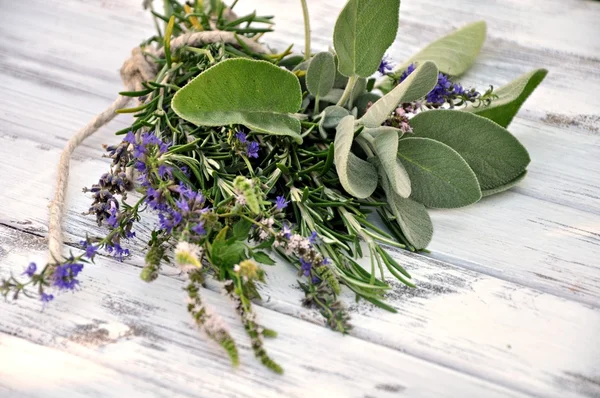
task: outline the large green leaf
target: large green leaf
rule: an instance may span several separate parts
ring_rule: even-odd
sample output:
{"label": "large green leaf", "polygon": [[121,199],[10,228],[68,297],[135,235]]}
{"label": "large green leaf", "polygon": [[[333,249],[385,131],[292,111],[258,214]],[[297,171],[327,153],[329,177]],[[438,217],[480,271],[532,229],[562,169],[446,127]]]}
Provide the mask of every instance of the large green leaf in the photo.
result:
{"label": "large green leaf", "polygon": [[481,197],[481,192],[476,176],[467,163],[455,150],[440,142],[427,138],[411,137],[400,140],[398,147],[398,154],[408,173],[412,184],[412,191],[411,198],[429,207],[438,208],[453,208],[462,207],[477,202]]}
{"label": "large green leaf", "polygon": [[396,194],[391,187],[380,162],[376,159],[374,162],[379,167],[381,178],[381,184],[386,194],[386,198],[399,226],[408,242],[417,249],[425,249],[431,240],[433,233],[433,227],[432,222],[425,206],[409,198],[404,198]]}
{"label": "large green leaf", "polygon": [[491,189],[482,190],[482,196],[484,197],[493,195],[499,193],[503,192],[513,187],[522,181],[526,176],[528,171],[524,171],[524,172],[512,180],[502,185],[495,188]]}
{"label": "large green leaf", "polygon": [[349,111],[345,108],[336,105],[332,105],[324,109],[320,115],[321,119],[319,121],[319,130],[322,136],[327,137],[326,129],[335,128],[343,118],[349,115]]}
{"label": "large green leaf", "polygon": [[339,180],[344,189],[351,195],[357,198],[367,198],[374,192],[377,186],[377,171],[372,164],[359,158],[351,152],[351,149],[354,137],[354,124],[355,120],[352,115],[348,115],[341,120],[337,127],[334,142],[334,159]]}
{"label": "large green leaf", "polygon": [[435,87],[438,77],[438,70],[435,64],[431,62],[424,62],[415,69],[407,78],[388,93],[373,104],[359,121],[365,126],[370,128],[374,128],[379,126],[387,119],[400,103],[407,102],[411,102],[425,96]]}
{"label": "large green leaf", "polygon": [[496,90],[495,93],[498,97],[488,106],[481,106],[477,107],[469,106],[464,110],[474,113],[492,120],[504,127],[508,126],[524,102],[535,89],[543,80],[548,72],[546,69],[538,69],[522,75],[506,85]]}
{"label": "large green leaf", "polygon": [[376,71],[386,51],[394,41],[397,32],[400,0],[349,0],[336,21],[333,40],[335,49],[339,62],[338,67],[341,74],[348,77],[355,76],[368,77]]}
{"label": "large green leaf", "polygon": [[236,58],[221,62],[200,74],[177,92],[172,101],[172,108],[180,117],[197,125],[218,126],[233,124],[242,124],[249,128],[266,134],[285,135],[292,137],[296,142],[301,143],[300,122],[290,114],[298,111],[302,101],[302,94],[298,79],[290,72],[267,62]]}
{"label": "large green leaf", "polygon": [[306,76],[306,83],[308,91],[315,97],[322,97],[328,94],[333,87],[335,79],[336,73],[334,57],[330,52],[320,52],[313,57],[309,65]]}
{"label": "large green leaf", "polygon": [[482,46],[485,40],[486,34],[486,24],[483,20],[465,26],[431,43],[422,50],[413,56],[404,64],[404,68],[412,63],[420,63],[426,61],[434,61],[440,72],[453,76],[457,76],[465,72],[472,65]]}
{"label": "large green leaf", "polygon": [[408,198],[411,193],[411,182],[408,174],[402,163],[398,159],[398,140],[399,136],[397,132],[393,130],[386,130],[374,136],[373,144],[375,152],[381,164],[380,171],[384,172],[387,177],[392,191],[403,198]]}
{"label": "large green leaf", "polygon": [[416,136],[434,139],[447,145],[459,153],[475,173],[482,189],[491,189],[507,183],[523,172],[531,160],[527,151],[517,139],[503,127],[483,117],[470,113],[451,110],[433,110],[420,113],[411,119],[410,123]]}

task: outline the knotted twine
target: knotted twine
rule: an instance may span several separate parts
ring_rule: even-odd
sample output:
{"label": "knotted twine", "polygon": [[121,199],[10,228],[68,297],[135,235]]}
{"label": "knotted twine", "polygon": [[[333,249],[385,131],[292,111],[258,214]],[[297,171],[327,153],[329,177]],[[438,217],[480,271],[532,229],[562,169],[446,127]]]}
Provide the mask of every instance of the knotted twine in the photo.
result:
{"label": "knotted twine", "polygon": [[[48,233],[49,263],[54,264],[60,262],[63,241],[62,222],[69,175],[70,159],[73,152],[83,141],[109,122],[117,115],[116,111],[125,108],[132,98],[120,95],[107,109],[97,115],[84,127],[69,139],[61,154],[57,169],[56,188],[53,200],[49,204],[50,213]],[[151,81],[156,77],[157,67],[150,55],[160,58],[165,56],[164,48],[155,49],[146,48],[143,53],[141,48],[137,47],[132,50],[132,55],[123,65],[120,72],[126,91],[139,91],[144,89],[142,82]],[[240,41],[251,50],[256,53],[266,53],[265,48],[254,40],[243,36],[237,36],[234,32],[214,30],[213,31],[193,32],[186,33],[172,40],[170,46],[172,53],[183,46],[200,47],[212,43],[225,43],[239,46]]]}

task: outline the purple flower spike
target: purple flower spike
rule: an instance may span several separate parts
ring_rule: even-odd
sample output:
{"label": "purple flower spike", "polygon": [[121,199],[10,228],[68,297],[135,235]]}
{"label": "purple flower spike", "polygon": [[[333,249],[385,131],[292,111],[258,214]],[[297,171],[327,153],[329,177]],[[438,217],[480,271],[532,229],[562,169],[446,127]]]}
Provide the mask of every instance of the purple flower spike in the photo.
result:
{"label": "purple flower spike", "polygon": [[78,286],[79,282],[76,278],[83,268],[83,264],[75,263],[67,263],[57,266],[54,272],[54,285],[61,290],[74,290]]}
{"label": "purple flower spike", "polygon": [[37,266],[35,262],[31,262],[26,269],[22,274],[22,275],[26,275],[31,278],[35,273],[37,269]]}
{"label": "purple flower spike", "polygon": [[393,65],[388,56],[386,54],[381,61],[378,70],[380,74],[384,75],[389,72],[393,71]]}
{"label": "purple flower spike", "polygon": [[136,139],[135,134],[131,131],[129,131],[123,141],[127,142],[131,144],[136,144]]}
{"label": "purple flower spike", "polygon": [[258,158],[259,145],[258,142],[253,141],[248,144],[246,152],[247,156],[251,158]]}
{"label": "purple flower spike", "polygon": [[247,137],[245,133],[243,131],[239,130],[238,130],[235,135],[238,140],[243,144],[247,142]]}
{"label": "purple flower spike", "polygon": [[40,298],[41,301],[45,303],[47,303],[53,300],[54,298],[55,297],[51,294],[41,293]]}
{"label": "purple flower spike", "polygon": [[276,199],[276,204],[275,202],[276,208],[279,212],[280,211],[287,207],[289,203],[289,201],[286,201],[284,196],[278,196]]}
{"label": "purple flower spike", "polygon": [[309,276],[312,268],[312,263],[311,263],[307,261],[303,258],[300,258],[301,268],[302,271],[304,276]]}

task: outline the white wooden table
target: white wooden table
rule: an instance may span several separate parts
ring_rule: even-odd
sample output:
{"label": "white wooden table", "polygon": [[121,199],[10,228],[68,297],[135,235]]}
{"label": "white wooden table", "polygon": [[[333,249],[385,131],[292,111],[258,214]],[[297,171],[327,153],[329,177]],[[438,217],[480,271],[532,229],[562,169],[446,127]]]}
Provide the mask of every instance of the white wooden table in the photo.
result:
{"label": "white wooden table", "polygon": [[[82,290],[74,294],[63,294],[43,311],[38,301],[0,302],[0,397],[524,397],[600,397],[600,2],[585,0],[448,0],[406,0],[401,7],[400,34],[390,54],[399,62],[436,37],[472,20],[485,19],[489,26],[488,40],[475,67],[460,80],[467,85],[500,85],[535,67],[548,67],[550,74],[521,110],[510,129],[529,149],[532,159],[528,178],[515,189],[461,210],[432,212],[436,230],[430,256],[394,253],[419,282],[416,291],[398,285],[388,298],[400,313],[391,314],[344,296],[351,308],[355,330],[345,337],[325,329],[315,312],[301,308],[293,270],[285,266],[269,268],[263,303],[257,305],[260,318],[280,333],[278,338],[266,343],[271,355],[286,368],[283,377],[271,373],[254,360],[248,341],[228,302],[215,289],[204,292],[207,299],[223,311],[241,348],[242,366],[233,371],[220,349],[195,330],[184,307],[182,279],[171,269],[153,284],[144,284],[138,277],[143,261],[138,255],[121,264],[104,257],[84,270]],[[52,193],[56,161],[67,138],[112,101],[121,86],[117,70],[132,48],[153,32],[152,22],[136,0],[0,0],[0,274],[21,273],[30,260],[44,261],[48,203]],[[75,244],[87,231],[99,232],[92,217],[80,216],[90,201],[80,192],[108,168],[99,144],[116,142],[111,133],[130,124],[128,117],[120,117],[79,148],[73,161],[68,200],[66,244]],[[297,0],[240,0],[239,9],[275,14],[278,26],[268,43],[280,48],[293,41],[302,50],[301,10]],[[343,0],[309,1],[316,49],[329,45],[335,17],[343,5]]]}

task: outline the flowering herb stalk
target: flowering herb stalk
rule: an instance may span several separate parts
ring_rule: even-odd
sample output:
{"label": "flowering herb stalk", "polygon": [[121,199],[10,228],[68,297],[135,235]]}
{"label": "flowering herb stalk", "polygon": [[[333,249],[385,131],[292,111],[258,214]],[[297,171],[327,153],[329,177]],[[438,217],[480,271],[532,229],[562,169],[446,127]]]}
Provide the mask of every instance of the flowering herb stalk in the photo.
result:
{"label": "flowering herb stalk", "polygon": [[[6,296],[31,295],[34,288],[42,301],[50,302],[55,291],[74,291],[80,284],[78,277],[85,264],[94,260],[100,249],[122,262],[127,258],[141,212],[153,213],[156,221],[147,246],[141,278],[148,283],[156,279],[164,265],[171,262],[187,276],[188,311],[198,327],[225,350],[235,366],[240,361],[236,344],[216,310],[207,305],[200,294],[206,277],[219,281],[243,323],[258,361],[278,373],[283,369],[266,352],[263,341],[276,333],[261,324],[252,307],[261,300],[260,292],[269,266],[276,266],[275,254],[297,270],[304,305],[319,311],[328,327],[346,334],[351,328],[348,312],[337,297],[344,285],[359,297],[392,312],[396,310],[384,302],[390,287],[386,273],[412,288],[411,275],[383,248],[387,246],[414,251],[425,250],[434,232],[426,207],[453,208],[476,203],[481,197],[508,189],[523,178],[530,157],[520,143],[504,128],[541,79],[539,74],[527,75],[497,90],[466,89],[454,78],[471,64],[485,37],[485,25],[478,22],[435,42],[395,71],[391,59],[384,55],[397,33],[399,0],[381,0],[369,10],[357,11],[358,0],[349,0],[335,26],[334,51],[311,54],[306,2],[302,2],[306,20],[305,56],[293,54],[289,48],[280,54],[267,51],[257,41],[272,28],[271,17],[237,16],[219,0],[191,5],[165,0],[167,16],[152,10],[153,17],[167,26],[141,45],[141,52],[155,73],[154,79],[143,82],[140,90],[120,93],[138,99],[139,106],[119,111],[134,114],[134,124],[116,133],[122,141],[105,148],[112,161],[110,170],[86,191],[93,199],[88,212],[109,229],[105,237],[88,237],[81,242],[82,254],[51,261],[39,271],[32,262],[21,276],[2,281],[0,292]],[[444,49],[456,44],[456,35],[477,51],[444,53]],[[358,263],[366,255],[368,266]]]}

